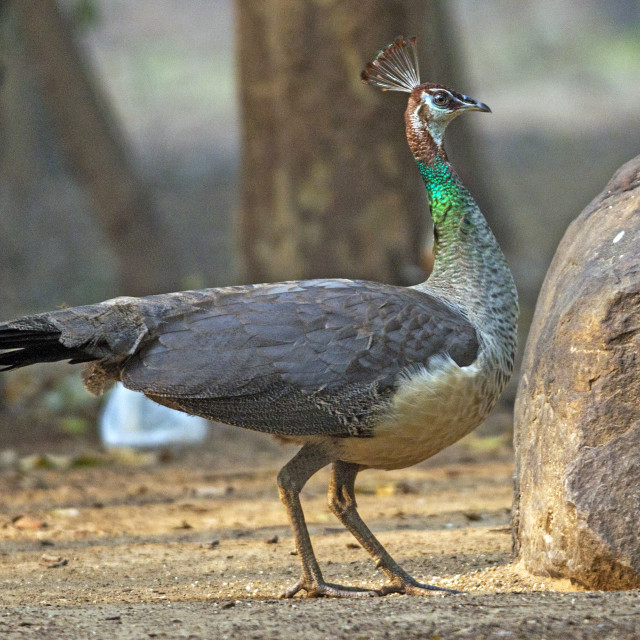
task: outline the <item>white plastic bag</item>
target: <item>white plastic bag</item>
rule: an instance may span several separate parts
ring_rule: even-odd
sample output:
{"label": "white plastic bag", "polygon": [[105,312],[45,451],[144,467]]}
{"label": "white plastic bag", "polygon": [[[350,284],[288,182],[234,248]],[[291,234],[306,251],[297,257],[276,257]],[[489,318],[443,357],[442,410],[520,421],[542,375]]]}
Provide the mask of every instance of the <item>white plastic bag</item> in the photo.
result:
{"label": "white plastic bag", "polygon": [[208,421],[202,418],[193,416],[160,405],[148,399],[141,393],[128,390],[119,383],[110,391],[100,418],[100,433],[103,444],[109,448],[129,447],[134,448],[151,448],[172,445],[191,445],[200,443],[205,439],[208,429]]}

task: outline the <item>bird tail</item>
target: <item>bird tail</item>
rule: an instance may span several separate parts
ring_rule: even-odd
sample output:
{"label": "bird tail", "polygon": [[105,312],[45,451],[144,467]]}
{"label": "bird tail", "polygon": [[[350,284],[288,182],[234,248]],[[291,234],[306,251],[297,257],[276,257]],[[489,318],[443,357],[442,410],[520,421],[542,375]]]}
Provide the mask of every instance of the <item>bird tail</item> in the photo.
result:
{"label": "bird tail", "polygon": [[[63,309],[24,317],[0,324],[0,365],[0,372],[42,362],[67,360],[72,364],[101,360],[105,363],[116,363],[131,355],[141,343],[149,331],[145,321],[145,306],[153,303],[154,298],[136,298],[120,297],[100,303]],[[158,296],[161,303],[166,296]]]}
{"label": "bird tail", "polygon": [[95,360],[96,356],[84,350],[81,344],[68,345],[62,341],[63,331],[50,320],[57,312],[23,317],[17,320],[0,323],[0,358],[0,371],[6,371],[42,362],[52,362],[66,360],[73,364]]}
{"label": "bird tail", "polygon": [[[6,371],[42,362],[67,361],[72,364],[99,361],[92,367],[93,372],[99,370],[112,379],[117,379],[120,365],[129,358],[148,340],[153,338],[155,329],[166,318],[181,314],[207,299],[207,290],[199,292],[186,292],[137,298],[124,296],[89,305],[67,308],[24,317],[0,323],[0,371]],[[91,388],[100,391],[97,383]]]}

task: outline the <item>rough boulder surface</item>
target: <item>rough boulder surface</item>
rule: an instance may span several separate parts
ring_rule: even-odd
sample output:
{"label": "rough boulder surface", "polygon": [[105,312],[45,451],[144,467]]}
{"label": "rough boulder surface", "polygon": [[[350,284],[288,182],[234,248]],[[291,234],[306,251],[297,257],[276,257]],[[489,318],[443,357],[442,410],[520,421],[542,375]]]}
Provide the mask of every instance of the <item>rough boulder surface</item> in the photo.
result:
{"label": "rough boulder surface", "polygon": [[514,544],[516,553],[531,573],[566,578],[592,589],[624,589],[640,587],[640,155],[620,168],[602,193],[571,224],[557,250],[540,293],[525,353],[515,412],[516,469],[514,503]]}

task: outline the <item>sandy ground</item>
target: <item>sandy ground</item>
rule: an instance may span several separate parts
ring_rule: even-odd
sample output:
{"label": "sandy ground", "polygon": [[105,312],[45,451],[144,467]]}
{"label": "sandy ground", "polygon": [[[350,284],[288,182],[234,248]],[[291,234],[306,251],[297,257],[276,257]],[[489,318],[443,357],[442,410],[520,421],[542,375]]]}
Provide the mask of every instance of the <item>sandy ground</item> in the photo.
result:
{"label": "sandy ground", "polygon": [[[394,595],[363,600],[306,599],[280,600],[277,596],[299,576],[299,566],[286,518],[277,496],[275,477],[279,465],[291,454],[261,437],[222,430],[215,441],[215,450],[183,453],[163,462],[145,455],[122,460],[91,455],[83,460],[94,465],[57,470],[24,463],[0,473],[1,508],[0,513],[0,638],[311,638],[636,638],[640,636],[640,595],[635,592],[584,592],[566,582],[533,577],[511,562],[509,519],[512,466],[508,449],[488,453],[464,443],[413,469],[387,473],[367,470],[358,479],[358,499],[362,515],[397,560],[418,579],[466,591],[460,595],[413,597]],[[328,475],[324,470],[309,482],[303,502],[316,551],[328,580],[349,585],[379,586],[384,582],[367,555],[328,513],[325,498]],[[52,460],[64,466],[70,458]]]}

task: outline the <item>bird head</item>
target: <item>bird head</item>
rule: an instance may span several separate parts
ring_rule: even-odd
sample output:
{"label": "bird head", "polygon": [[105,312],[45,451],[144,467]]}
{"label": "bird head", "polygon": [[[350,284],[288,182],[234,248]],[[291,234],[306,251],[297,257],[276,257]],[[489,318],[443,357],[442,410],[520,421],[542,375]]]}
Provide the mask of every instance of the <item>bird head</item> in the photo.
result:
{"label": "bird head", "polygon": [[416,43],[418,39],[414,37],[405,39],[400,37],[377,54],[374,60],[368,63],[361,75],[363,81],[384,91],[402,91],[410,94],[406,115],[407,124],[417,136],[428,132],[436,143],[441,146],[445,129],[454,118],[466,111],[491,112],[490,108],[483,103],[438,84],[420,82]]}

